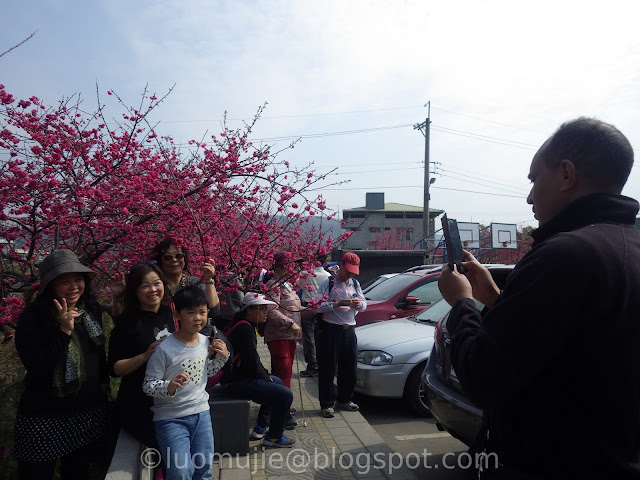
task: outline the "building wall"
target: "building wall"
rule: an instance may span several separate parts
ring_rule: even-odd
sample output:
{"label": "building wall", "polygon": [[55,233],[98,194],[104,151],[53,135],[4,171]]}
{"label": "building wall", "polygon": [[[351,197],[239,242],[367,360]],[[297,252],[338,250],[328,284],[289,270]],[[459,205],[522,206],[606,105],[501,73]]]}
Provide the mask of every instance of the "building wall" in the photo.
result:
{"label": "building wall", "polygon": [[[377,249],[378,245],[374,243],[378,235],[386,236],[394,232],[398,233],[401,240],[411,247],[422,238],[422,214],[413,212],[350,210],[344,210],[344,224],[343,228],[354,231],[353,235],[347,240],[345,248],[364,250]],[[435,223],[431,219],[431,232]]]}

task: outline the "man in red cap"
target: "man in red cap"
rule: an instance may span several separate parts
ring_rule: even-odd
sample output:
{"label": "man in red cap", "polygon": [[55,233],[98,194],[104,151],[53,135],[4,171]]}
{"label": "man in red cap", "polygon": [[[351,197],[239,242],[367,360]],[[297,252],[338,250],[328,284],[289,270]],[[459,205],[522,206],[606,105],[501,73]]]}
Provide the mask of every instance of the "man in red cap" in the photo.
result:
{"label": "man in red cap", "polygon": [[[319,286],[315,300],[319,305],[316,311],[323,314],[319,323],[317,343],[317,357],[319,369],[319,398],[322,416],[331,419],[334,415],[334,408],[346,411],[357,411],[360,407],[351,401],[356,381],[357,351],[357,340],[355,332],[355,314],[366,310],[366,301],[359,284],[353,277],[359,273],[360,258],[352,252],[348,252],[343,255],[336,277],[331,277],[323,281]],[[336,374],[338,368],[337,391],[333,382]]]}

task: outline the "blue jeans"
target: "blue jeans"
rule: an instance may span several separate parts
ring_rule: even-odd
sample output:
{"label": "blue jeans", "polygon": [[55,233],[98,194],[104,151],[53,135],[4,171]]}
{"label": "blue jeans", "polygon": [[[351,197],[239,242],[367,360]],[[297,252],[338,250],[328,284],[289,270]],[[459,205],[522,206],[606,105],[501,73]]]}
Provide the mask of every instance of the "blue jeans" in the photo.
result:
{"label": "blue jeans", "polygon": [[257,424],[261,427],[269,426],[269,438],[280,438],[284,431],[284,424],[289,413],[289,409],[293,400],[293,394],[291,390],[283,385],[282,380],[276,376],[271,374],[272,382],[260,379],[244,379],[235,381],[226,387],[226,393],[232,397],[249,399],[261,405],[258,413]]}
{"label": "blue jeans", "polygon": [[154,421],[156,436],[166,469],[166,480],[183,479],[212,479],[212,464],[214,452],[214,442],[211,418],[209,410],[201,413],[173,419]]}

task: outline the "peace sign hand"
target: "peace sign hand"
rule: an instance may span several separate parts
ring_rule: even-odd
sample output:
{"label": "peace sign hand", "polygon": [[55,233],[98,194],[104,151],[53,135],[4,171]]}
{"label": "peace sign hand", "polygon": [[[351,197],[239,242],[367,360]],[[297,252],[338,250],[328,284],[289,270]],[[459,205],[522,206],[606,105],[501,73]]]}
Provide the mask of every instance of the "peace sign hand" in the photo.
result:
{"label": "peace sign hand", "polygon": [[75,307],[71,309],[68,309],[67,303],[65,298],[62,298],[61,303],[56,299],[54,299],[54,303],[58,312],[59,322],[61,330],[68,335],[71,335],[74,329],[74,323],[75,319],[80,315]]}

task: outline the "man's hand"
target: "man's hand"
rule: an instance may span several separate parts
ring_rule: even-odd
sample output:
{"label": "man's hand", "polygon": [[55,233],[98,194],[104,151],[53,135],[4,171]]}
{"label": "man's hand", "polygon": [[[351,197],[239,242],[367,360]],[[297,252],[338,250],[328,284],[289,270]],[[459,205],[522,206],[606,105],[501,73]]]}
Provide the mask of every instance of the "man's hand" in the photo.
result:
{"label": "man's hand", "polygon": [[438,282],[439,289],[447,303],[452,306],[461,298],[472,298],[472,287],[468,279],[464,275],[450,269],[449,264],[444,264]]}
{"label": "man's hand", "polygon": [[174,377],[171,381],[168,386],[168,391],[169,395],[173,396],[178,388],[183,388],[183,384],[189,380],[189,375],[185,372],[181,372]]}
{"label": "man's hand", "polygon": [[491,308],[498,300],[500,295],[500,291],[493,279],[489,271],[469,252],[464,249],[464,260],[461,265],[466,269],[465,275],[471,285],[473,298],[483,303],[486,307]]}
{"label": "man's hand", "polygon": [[350,307],[352,303],[352,299],[343,299],[336,302],[335,303],[336,306],[346,306]]}

